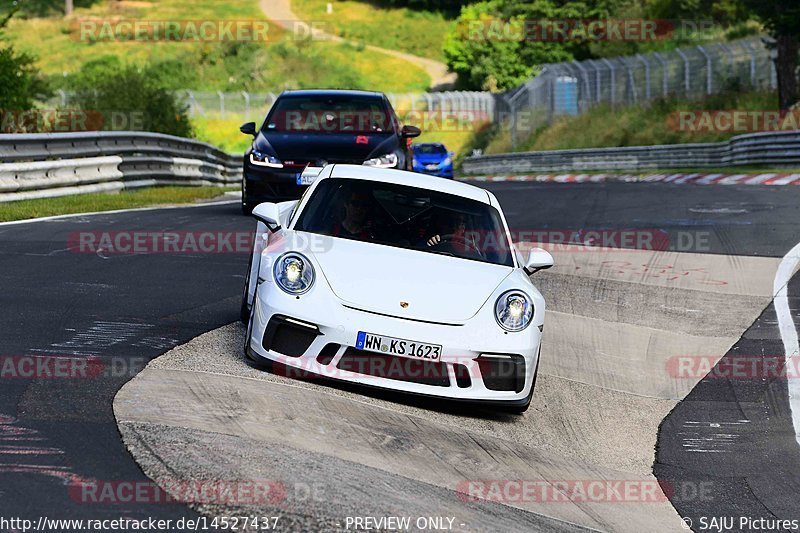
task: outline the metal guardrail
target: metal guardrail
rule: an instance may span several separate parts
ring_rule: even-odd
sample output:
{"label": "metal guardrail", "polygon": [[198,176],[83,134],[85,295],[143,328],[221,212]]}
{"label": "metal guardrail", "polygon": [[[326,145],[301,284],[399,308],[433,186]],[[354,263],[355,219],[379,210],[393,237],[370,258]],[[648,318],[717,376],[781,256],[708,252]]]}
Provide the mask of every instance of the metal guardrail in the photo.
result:
{"label": "metal guardrail", "polygon": [[616,170],[630,171],[678,168],[702,168],[748,166],[800,166],[800,131],[769,132],[740,135],[725,142],[608,148],[598,148],[510,153],[467,157],[462,166],[464,173],[471,175],[492,174],[506,174],[520,172],[583,172],[591,170],[611,171]]}
{"label": "metal guardrail", "polygon": [[83,132],[56,134],[0,134],[0,202],[95,192],[110,191],[157,185],[235,185],[240,183],[242,169],[240,156],[229,154],[203,142],[167,135],[142,132]]}

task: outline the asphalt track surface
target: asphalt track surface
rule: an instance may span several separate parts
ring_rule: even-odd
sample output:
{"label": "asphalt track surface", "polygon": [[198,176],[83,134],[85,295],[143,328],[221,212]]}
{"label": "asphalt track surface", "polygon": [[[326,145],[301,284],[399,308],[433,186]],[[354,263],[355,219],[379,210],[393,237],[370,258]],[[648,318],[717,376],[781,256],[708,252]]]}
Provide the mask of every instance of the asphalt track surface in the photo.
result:
{"label": "asphalt track surface", "polygon": [[[79,518],[149,517],[174,518],[195,515],[181,505],[114,505],[77,503],[68,490],[70,479],[147,480],[122,444],[110,406],[115,392],[152,358],[203,333],[236,320],[247,254],[172,254],[114,255],[73,253],[68,246],[69,236],[79,231],[250,231],[253,221],[240,216],[236,203],[195,208],[144,211],[68,218],[0,227],[0,266],[4,275],[0,321],[0,356],[42,355],[101,358],[117,369],[108,376],[70,380],[3,378],[0,393],[0,468],[4,482],[0,490],[0,516]],[[780,257],[796,243],[800,188],[743,186],[700,187],[658,184],[500,184],[487,186],[499,197],[513,231],[589,229],[660,229],[671,235],[709,235],[701,244],[682,251]],[[661,432],[655,473],[661,479],[687,479],[716,473],[752,470],[773,490],[741,490],[742,476],[726,475],[725,496],[704,508],[676,506],[682,515],[719,514],[787,517],[798,512],[791,505],[798,488],[798,444],[789,438],[785,385],[778,380],[766,387],[736,382],[742,394],[748,393],[767,421],[729,452],[712,457],[686,457],[671,425],[679,425],[690,403],[706,410],[726,401],[736,409],[737,394],[731,384],[703,383],[667,418]],[[762,343],[766,352],[782,351],[769,308],[740,342],[748,352],[759,348],[745,343]],[[796,278],[789,288],[795,310],[799,290]],[[759,463],[753,456],[755,449],[772,460]],[[764,500],[786,508],[766,511]]]}

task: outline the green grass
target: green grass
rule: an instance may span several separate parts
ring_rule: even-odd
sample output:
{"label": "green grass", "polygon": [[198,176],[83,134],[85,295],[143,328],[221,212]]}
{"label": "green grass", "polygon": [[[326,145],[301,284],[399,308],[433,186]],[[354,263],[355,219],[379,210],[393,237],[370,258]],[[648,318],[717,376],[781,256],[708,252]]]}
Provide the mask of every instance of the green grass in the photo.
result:
{"label": "green grass", "polygon": [[[711,96],[701,101],[669,100],[659,100],[651,103],[650,107],[600,105],[579,116],[560,118],[549,126],[541,128],[527,135],[518,135],[517,151],[533,151],[605,147],[635,146],[722,141],[742,132],[731,133],[718,131],[706,132],[680,131],[676,126],[673,118],[678,111],[689,110],[751,110],[758,111],[777,110],[777,97],[774,92],[727,92]],[[499,128],[499,132],[485,145],[485,154],[512,152],[510,132],[506,129]]]}
{"label": "green grass", "polygon": [[99,193],[0,203],[0,222],[66,214],[146,207],[159,205],[188,204],[217,197],[230,190],[238,190],[238,188],[202,187],[157,187],[113,193]]}
{"label": "green grass", "polygon": [[[323,29],[347,39],[443,61],[442,48],[444,37],[451,23],[443,14],[415,9],[377,6],[373,2],[352,0],[292,0],[292,10],[303,20],[320,22]],[[333,13],[329,15],[326,10],[328,3],[332,3]]]}
{"label": "green grass", "polygon": [[108,42],[81,38],[79,20],[96,19],[102,21],[132,20],[149,21],[200,21],[207,20],[266,21],[256,0],[231,0],[224,2],[197,2],[190,0],[162,0],[157,2],[140,1],[98,2],[90,7],[78,8],[71,19],[55,16],[47,17],[13,18],[5,33],[14,46],[37,57],[37,66],[59,86],[59,78],[77,71],[86,62],[114,55],[134,65],[172,60],[189,65],[192,77],[185,89],[217,91],[279,91],[285,89],[315,87],[369,89],[391,92],[421,91],[429,86],[431,80],[424,70],[400,59],[352,45],[320,41],[291,40],[285,31],[269,25],[269,42],[172,42],[158,41]]}

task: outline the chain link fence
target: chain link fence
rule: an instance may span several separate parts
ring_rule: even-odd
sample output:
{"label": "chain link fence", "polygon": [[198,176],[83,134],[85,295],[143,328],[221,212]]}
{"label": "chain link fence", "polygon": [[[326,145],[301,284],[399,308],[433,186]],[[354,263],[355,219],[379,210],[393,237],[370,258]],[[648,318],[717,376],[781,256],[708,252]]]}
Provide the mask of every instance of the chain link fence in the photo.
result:
{"label": "chain link fence", "polygon": [[777,88],[777,79],[773,56],[760,39],[748,39],[724,43],[716,43],[664,52],[614,58],[568,62],[543,65],[541,73],[524,84],[503,95],[501,104],[508,117],[512,148],[516,148],[518,134],[530,132],[546,124],[550,124],[557,115],[578,115],[599,104],[630,105],[643,103],[659,98],[675,97],[698,99],[732,87]]}

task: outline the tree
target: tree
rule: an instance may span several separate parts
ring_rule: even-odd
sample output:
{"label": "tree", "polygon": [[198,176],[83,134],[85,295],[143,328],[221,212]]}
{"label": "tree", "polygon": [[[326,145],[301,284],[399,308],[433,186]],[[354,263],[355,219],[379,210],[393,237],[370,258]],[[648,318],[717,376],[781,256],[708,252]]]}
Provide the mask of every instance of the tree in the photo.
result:
{"label": "tree", "polygon": [[73,0],[65,0],[65,15],[68,16],[72,15],[73,11]]}
{"label": "tree", "polygon": [[787,110],[799,100],[797,75],[798,55],[800,48],[800,4],[797,0],[742,0],[754,15],[760,19],[769,33],[775,40],[774,46],[777,53],[776,64],[776,69],[778,81],[778,97],[781,110]]}
{"label": "tree", "polygon": [[35,61],[33,57],[26,54],[19,54],[11,46],[4,43],[2,31],[19,7],[14,7],[9,14],[0,19],[0,110],[13,110],[18,111],[32,109],[35,100],[45,97],[48,93],[47,86],[34,65]]}

